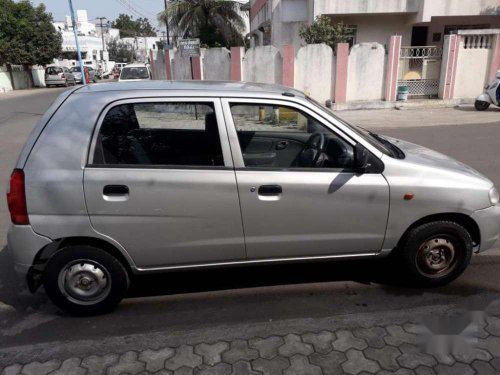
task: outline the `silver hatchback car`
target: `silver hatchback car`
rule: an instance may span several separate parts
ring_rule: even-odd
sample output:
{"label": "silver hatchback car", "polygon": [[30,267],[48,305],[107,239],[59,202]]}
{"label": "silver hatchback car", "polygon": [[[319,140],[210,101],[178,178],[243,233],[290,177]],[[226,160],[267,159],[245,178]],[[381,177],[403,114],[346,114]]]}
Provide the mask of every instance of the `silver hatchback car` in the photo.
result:
{"label": "silver hatchback car", "polygon": [[151,81],[147,82],[98,84],[65,91],[43,116],[26,143],[13,172],[7,196],[12,222],[7,241],[18,271],[27,276],[30,291],[42,284],[55,305],[74,314],[95,314],[113,310],[126,294],[132,275],[181,269],[355,258],[379,258],[389,256],[398,263],[408,281],[421,286],[440,286],[457,278],[468,265],[472,254],[492,247],[500,232],[500,199],[492,182],[471,168],[434,151],[403,141],[383,137],[348,124],[302,93],[280,86],[249,83],[173,82]]}

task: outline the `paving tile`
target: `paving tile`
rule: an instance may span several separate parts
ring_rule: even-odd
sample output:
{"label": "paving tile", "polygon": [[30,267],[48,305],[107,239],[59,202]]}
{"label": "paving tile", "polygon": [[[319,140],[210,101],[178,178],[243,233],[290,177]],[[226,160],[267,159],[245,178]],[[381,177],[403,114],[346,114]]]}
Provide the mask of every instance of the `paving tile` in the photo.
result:
{"label": "paving tile", "polygon": [[434,367],[437,363],[436,359],[431,355],[423,352],[418,346],[414,345],[406,344],[402,344],[399,348],[402,353],[402,355],[397,358],[397,362],[403,367],[411,369],[415,369],[420,366]]}
{"label": "paving tile", "polygon": [[375,361],[366,358],[361,351],[353,349],[346,351],[347,361],[342,364],[342,368],[347,374],[356,375],[364,371],[371,373],[377,373],[380,369],[379,364]]}
{"label": "paving tile", "polygon": [[3,375],[16,375],[20,374],[20,372],[23,366],[20,364],[13,364],[3,369],[3,370],[0,374]]}
{"label": "paving tile", "polygon": [[486,349],[489,352],[495,357],[500,357],[500,337],[499,337],[490,336],[485,339],[479,339],[477,345],[478,348]]}
{"label": "paving tile", "polygon": [[174,371],[174,375],[194,375],[194,372],[192,368],[184,366],[181,367]]}
{"label": "paving tile", "polygon": [[162,369],[164,369],[165,365],[165,361],[170,358],[175,354],[175,350],[167,347],[159,350],[153,350],[149,349],[144,351],[139,354],[139,360],[140,360],[146,363],[146,370],[152,372],[156,372]]}
{"label": "paving tile", "polygon": [[377,349],[369,347],[363,352],[366,358],[374,360],[378,362],[382,369],[393,371],[399,370],[400,366],[396,360],[402,353],[396,348],[391,346],[386,346],[381,349]]}
{"label": "paving tile", "polygon": [[81,358],[70,358],[65,360],[62,364],[60,368],[55,371],[50,373],[50,375],[85,375],[87,371],[88,370],[80,366],[81,362]]}
{"label": "paving tile", "polygon": [[423,366],[419,366],[414,370],[416,374],[417,375],[436,375],[436,373],[431,367]]}
{"label": "paving tile", "polygon": [[500,358],[493,358],[490,362],[491,365],[498,371],[500,371]]}
{"label": "paving tile", "polygon": [[232,365],[233,370],[230,375],[263,375],[258,372],[253,371],[249,362],[245,361],[239,361],[235,363]]}
{"label": "paving tile", "polygon": [[226,363],[219,363],[214,366],[204,365],[203,365],[198,368],[194,369],[194,375],[227,375],[231,374],[232,370],[232,366]]}
{"label": "paving tile", "polygon": [[288,368],[290,364],[288,360],[282,357],[275,357],[271,359],[260,358],[252,362],[252,366],[255,370],[259,371],[265,375],[273,375],[282,374],[284,370]]}
{"label": "paving tile", "polygon": [[413,371],[408,369],[401,368],[396,371],[392,372],[393,371],[383,370],[377,373],[377,375],[415,375],[415,371],[414,373]]}
{"label": "paving tile", "polygon": [[222,361],[221,354],[225,351],[229,349],[229,344],[225,342],[219,342],[214,344],[210,344],[204,343],[196,345],[194,351],[197,354],[202,356],[204,363],[209,364],[207,365],[213,366],[218,363]]}
{"label": "paving tile", "polygon": [[124,374],[135,375],[145,370],[145,364],[138,360],[138,353],[133,351],[129,351],[121,355],[117,363],[108,368],[107,373],[109,375],[119,375]]}
{"label": "paving tile", "polygon": [[459,350],[455,350],[453,353],[454,358],[459,362],[470,363],[474,361],[474,360],[489,361],[493,358],[489,352],[484,349],[473,347],[466,347]]}
{"label": "paving tile", "polygon": [[486,319],[487,324],[484,329],[490,334],[496,336],[500,336],[500,318],[499,318],[492,316],[487,316]]}
{"label": "paving tile", "polygon": [[449,366],[442,364],[437,365],[434,369],[435,369],[437,375],[474,375],[475,373],[471,366],[465,364],[459,363],[455,363],[454,365],[450,366]]}
{"label": "paving tile", "polygon": [[327,354],[314,353],[309,357],[310,363],[319,366],[323,371],[323,375],[343,375],[344,373],[341,364],[347,360],[346,354],[336,351],[332,351]]}
{"label": "paving tile", "polygon": [[313,365],[309,362],[306,356],[300,355],[296,355],[290,358],[290,367],[283,371],[284,375],[322,375],[322,371],[319,366]]}
{"label": "paving tile", "polygon": [[444,353],[438,353],[433,355],[440,364],[443,364],[449,366],[453,365],[456,361],[454,357],[450,354]]}
{"label": "paving tile", "polygon": [[112,353],[113,354],[107,354],[103,356],[98,356],[94,355],[84,358],[80,365],[88,370],[86,375],[98,375],[105,374],[108,367],[118,362],[119,356],[120,355]]}
{"label": "paving tile", "polygon": [[380,327],[373,327],[369,328],[360,328],[353,331],[354,336],[365,340],[369,346],[376,348],[383,348],[386,344],[383,338],[387,336],[387,332],[384,328]]}
{"label": "paving tile", "polygon": [[298,354],[306,356],[311,355],[314,351],[313,346],[309,344],[302,342],[301,337],[295,334],[289,334],[284,337],[285,344],[278,348],[278,352],[281,356],[290,357]]}
{"label": "paving tile", "polygon": [[37,361],[28,364],[24,366],[21,373],[24,375],[45,375],[57,369],[61,366],[61,362],[56,360],[51,360],[43,363]]}
{"label": "paving tile", "polygon": [[194,368],[202,364],[202,357],[194,353],[193,347],[189,345],[183,345],[175,350],[175,355],[165,361],[165,368],[171,370],[177,370],[183,367],[190,368]]}
{"label": "paving tile", "polygon": [[367,348],[367,344],[365,340],[354,337],[351,331],[344,330],[336,331],[337,338],[332,344],[335,350],[344,352],[350,349],[354,349],[363,350]]}
{"label": "paving tile", "polygon": [[302,335],[302,341],[306,343],[312,344],[316,352],[320,353],[325,354],[332,350],[333,350],[332,342],[336,339],[336,335],[329,331],[322,331],[318,333],[307,333]]}
{"label": "paving tile", "polygon": [[170,371],[164,369],[157,372],[144,371],[136,375],[172,375],[174,374]]}
{"label": "paving tile", "polygon": [[259,351],[260,357],[267,359],[271,359],[278,356],[278,348],[284,344],[283,338],[276,336],[272,336],[265,339],[259,338],[249,340],[249,344],[251,348],[257,349]]}
{"label": "paving tile", "polygon": [[496,370],[490,363],[477,360],[473,362],[471,366],[475,370],[477,374],[482,375],[500,375],[500,371]]}
{"label": "paving tile", "polygon": [[406,332],[401,326],[393,325],[386,327],[388,334],[384,339],[388,345],[392,345],[398,347],[404,343],[413,344],[418,344],[418,339],[417,335],[410,333]]}
{"label": "paving tile", "polygon": [[254,349],[249,348],[247,341],[243,340],[236,340],[230,343],[230,349],[222,354],[222,360],[227,363],[233,364],[241,360],[246,361],[250,361],[258,358],[258,351]]}

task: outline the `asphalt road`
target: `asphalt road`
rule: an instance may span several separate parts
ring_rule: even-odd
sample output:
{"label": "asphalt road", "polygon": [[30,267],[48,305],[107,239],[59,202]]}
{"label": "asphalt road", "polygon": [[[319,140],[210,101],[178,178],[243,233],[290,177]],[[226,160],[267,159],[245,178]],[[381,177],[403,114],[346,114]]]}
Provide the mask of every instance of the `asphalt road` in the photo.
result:
{"label": "asphalt road", "polygon": [[[367,313],[377,315],[426,307],[430,309],[445,305],[462,305],[472,297],[482,301],[500,297],[500,246],[489,253],[474,257],[472,264],[461,278],[447,287],[431,290],[407,289],[399,287],[389,278],[385,262],[340,262],[318,265],[314,264],[196,272],[184,272],[162,276],[140,277],[131,291],[131,298],[125,300],[114,314],[89,318],[72,318],[58,312],[41,290],[32,296],[27,292],[22,281],[16,278],[10,266],[8,252],[0,250],[0,348],[56,341],[91,340],[94,351],[99,347],[99,342],[107,337],[161,332],[192,331],[208,329],[224,324],[244,326],[255,323],[271,324],[288,319],[305,321],[347,314]],[[396,129],[380,129],[381,133],[419,143],[447,154],[478,169],[500,186],[500,121],[499,123]],[[7,180],[20,148],[37,119],[62,89],[51,89],[32,94],[0,99],[0,249],[4,248],[8,217],[3,196]]]}

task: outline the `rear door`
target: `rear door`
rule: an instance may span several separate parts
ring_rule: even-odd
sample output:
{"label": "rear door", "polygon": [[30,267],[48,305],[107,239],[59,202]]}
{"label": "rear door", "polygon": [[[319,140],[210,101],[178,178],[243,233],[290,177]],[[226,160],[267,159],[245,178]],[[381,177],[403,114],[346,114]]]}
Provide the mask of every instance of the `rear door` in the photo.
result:
{"label": "rear door", "polygon": [[[224,110],[236,171],[243,221],[247,254],[249,259],[326,257],[348,255],[372,255],[380,251],[384,238],[389,207],[389,186],[381,173],[358,174],[353,170],[355,141],[336,132],[321,118],[304,106],[286,101],[258,99],[235,99],[223,99]],[[318,166],[311,166],[308,158],[310,154],[305,148],[306,143],[314,136],[319,138],[321,133],[326,141],[325,152]]]}
{"label": "rear door", "polygon": [[105,110],[99,123],[84,176],[85,195],[91,222],[96,231],[112,238],[125,248],[140,269],[159,269],[175,266],[192,265],[244,259],[246,255],[235,175],[219,99],[176,99],[127,100],[115,103]]}

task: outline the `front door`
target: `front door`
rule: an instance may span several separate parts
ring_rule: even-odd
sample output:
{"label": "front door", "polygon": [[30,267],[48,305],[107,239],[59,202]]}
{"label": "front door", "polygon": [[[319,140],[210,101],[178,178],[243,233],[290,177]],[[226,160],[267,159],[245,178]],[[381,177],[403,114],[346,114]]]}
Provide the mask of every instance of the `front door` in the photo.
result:
{"label": "front door", "polygon": [[352,141],[347,141],[327,126],[323,119],[299,104],[279,101],[263,101],[248,99],[224,99],[223,105],[235,163],[248,259],[314,257],[363,254],[372,254],[381,250],[386,228],[389,205],[389,189],[385,178],[379,173],[356,174],[353,170],[354,154]]}
{"label": "front door", "polygon": [[130,255],[138,268],[148,269],[236,260],[244,260],[245,250],[236,182],[219,100],[190,99],[160,100],[150,99],[119,102],[108,109],[97,131],[84,176],[85,195],[91,223],[94,229],[118,242]]}

